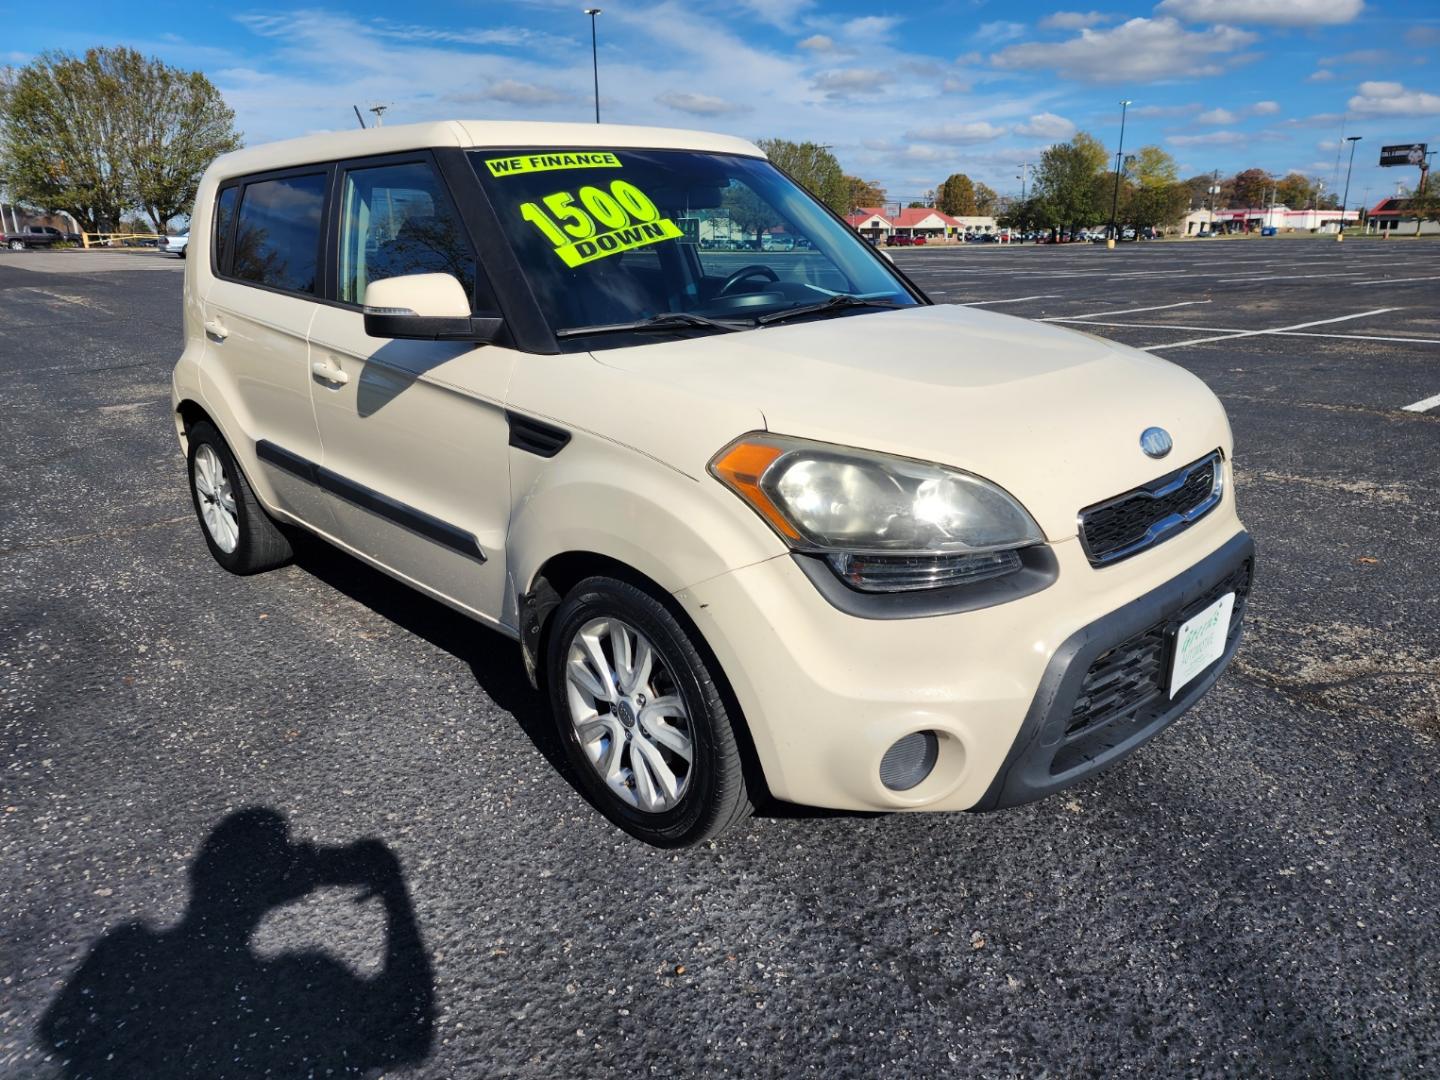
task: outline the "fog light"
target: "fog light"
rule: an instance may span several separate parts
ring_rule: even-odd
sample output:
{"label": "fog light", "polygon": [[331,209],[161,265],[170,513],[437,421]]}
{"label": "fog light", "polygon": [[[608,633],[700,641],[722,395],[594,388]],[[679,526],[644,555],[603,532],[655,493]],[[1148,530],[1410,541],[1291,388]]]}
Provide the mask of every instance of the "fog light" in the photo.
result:
{"label": "fog light", "polygon": [[879,772],[882,783],[890,790],[903,791],[916,787],[932,772],[938,756],[938,739],[934,731],[926,730],[907,735],[896,741],[887,751],[881,761]]}

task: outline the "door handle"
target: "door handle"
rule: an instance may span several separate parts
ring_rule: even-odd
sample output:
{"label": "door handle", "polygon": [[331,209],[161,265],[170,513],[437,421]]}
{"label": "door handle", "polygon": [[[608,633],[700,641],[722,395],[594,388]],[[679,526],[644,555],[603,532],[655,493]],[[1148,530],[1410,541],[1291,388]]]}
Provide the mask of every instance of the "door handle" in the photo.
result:
{"label": "door handle", "polygon": [[318,360],[312,362],[311,368],[314,376],[321,379],[338,385],[349,383],[350,376],[331,360]]}
{"label": "door handle", "polygon": [[228,331],[221,320],[215,318],[204,321],[203,327],[206,333],[215,339],[223,341],[228,335]]}

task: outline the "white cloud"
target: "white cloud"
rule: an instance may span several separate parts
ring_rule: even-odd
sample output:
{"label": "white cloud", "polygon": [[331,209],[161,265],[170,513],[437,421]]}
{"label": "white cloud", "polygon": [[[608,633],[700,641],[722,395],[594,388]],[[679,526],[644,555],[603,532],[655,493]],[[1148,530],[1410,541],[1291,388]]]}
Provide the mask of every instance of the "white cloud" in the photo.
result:
{"label": "white cloud", "polygon": [[1065,140],[1074,135],[1077,129],[1072,121],[1050,112],[1031,115],[1028,123],[1017,125],[1014,130],[1018,134],[1030,137],[1058,140]]}
{"label": "white cloud", "polygon": [[1326,69],[1320,69],[1313,72],[1307,77],[1306,81],[1314,83],[1333,81],[1337,77],[1334,71]]}
{"label": "white cloud", "polygon": [[1397,82],[1372,81],[1360,83],[1357,94],[1349,99],[1348,106],[1351,113],[1368,116],[1426,116],[1440,114],[1440,95],[1408,88]]}
{"label": "white cloud", "polygon": [[813,88],[824,93],[833,100],[842,99],[857,95],[876,93],[891,83],[894,77],[890,72],[881,69],[854,68],[822,72],[812,82]]}
{"label": "white cloud", "polygon": [[1254,103],[1249,109],[1249,112],[1254,115],[1272,115],[1277,114],[1281,111],[1281,107],[1278,102],[1267,100]]}
{"label": "white cloud", "polygon": [[936,142],[951,145],[968,145],[992,140],[999,137],[1005,133],[1005,128],[993,125],[986,121],[958,123],[945,123],[920,128],[905,132],[905,138],[928,142]]}
{"label": "white cloud", "polygon": [[898,17],[878,16],[866,16],[850,20],[843,25],[842,32],[847,38],[863,41],[871,41],[882,40],[889,36],[891,30],[901,21]]}
{"label": "white cloud", "polygon": [[672,91],[656,96],[656,101],[671,108],[694,115],[709,117],[727,115],[752,111],[750,106],[734,103],[718,97],[690,92]]}
{"label": "white cloud", "polygon": [[823,34],[816,34],[798,42],[798,47],[818,53],[832,52],[836,47],[833,38]]}
{"label": "white cloud", "polygon": [[1236,53],[1258,39],[1254,33],[1220,25],[1201,32],[1188,31],[1175,18],[1135,18],[1109,30],[1083,29],[1078,37],[1056,43],[1026,43],[1007,47],[995,56],[992,63],[1004,69],[1053,69],[1066,78],[1093,83],[1142,83],[1192,76],[1217,75],[1247,58]]}
{"label": "white cloud", "polygon": [[511,79],[503,79],[491,84],[483,94],[475,95],[475,99],[484,98],[520,105],[545,105],[570,100],[573,95],[557,88],[529,83]]}
{"label": "white cloud", "polygon": [[1200,111],[1203,106],[1193,103],[1176,105],[1147,105],[1139,106],[1130,110],[1133,116],[1150,118],[1183,116]]}
{"label": "white cloud", "polygon": [[1195,118],[1197,123],[1208,125],[1226,125],[1234,123],[1237,119],[1236,114],[1224,108],[1216,108],[1201,113]]}
{"label": "white cloud", "polygon": [[959,76],[951,75],[945,77],[942,83],[942,91],[946,93],[967,93],[971,90],[973,85],[971,81]]}
{"label": "white cloud", "polygon": [[1167,141],[1178,146],[1205,145],[1231,145],[1246,142],[1250,138],[1245,133],[1227,130],[1223,130],[1200,135],[1182,135],[1170,136]]}
{"label": "white cloud", "polygon": [[1160,13],[1177,16],[1189,22],[1257,24],[1284,26],[1308,26],[1333,25],[1350,22],[1364,10],[1364,0],[1163,0],[1155,9]]}
{"label": "white cloud", "polygon": [[792,29],[801,15],[813,6],[813,0],[741,0],[742,6],[752,15],[764,22],[783,30]]}
{"label": "white cloud", "polygon": [[1026,24],[1004,20],[987,22],[980,25],[972,37],[988,45],[993,45],[1016,40],[1024,36],[1027,30]]}
{"label": "white cloud", "polygon": [[1113,17],[1096,11],[1084,12],[1074,12],[1060,11],[1041,19],[1038,24],[1041,28],[1073,30],[1083,29],[1112,20]]}

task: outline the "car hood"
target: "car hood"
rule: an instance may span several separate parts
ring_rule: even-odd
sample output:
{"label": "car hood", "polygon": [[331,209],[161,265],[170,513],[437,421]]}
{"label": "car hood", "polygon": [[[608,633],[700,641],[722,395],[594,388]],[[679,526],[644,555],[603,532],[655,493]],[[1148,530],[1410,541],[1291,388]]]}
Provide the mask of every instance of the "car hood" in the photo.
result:
{"label": "car hood", "polygon": [[[1060,327],[971,308],[942,305],[863,313],[728,334],[598,351],[597,362],[676,388],[702,401],[727,401],[759,409],[769,431],[942,463],[980,475],[1007,489],[1025,505],[1052,541],[1075,536],[1077,510],[1153,479],[1230,442],[1228,423],[1220,403],[1199,379],[1163,359],[1107,340]],[[1165,428],[1175,447],[1163,461],[1151,460],[1140,449],[1139,435],[1151,425]],[[672,463],[690,469],[721,447],[696,448],[698,460]]]}

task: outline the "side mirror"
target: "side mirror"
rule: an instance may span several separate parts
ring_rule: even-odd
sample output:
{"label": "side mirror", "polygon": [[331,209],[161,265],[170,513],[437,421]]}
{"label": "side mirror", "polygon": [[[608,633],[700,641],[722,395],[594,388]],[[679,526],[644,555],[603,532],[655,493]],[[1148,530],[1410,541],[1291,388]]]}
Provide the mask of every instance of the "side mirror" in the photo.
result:
{"label": "side mirror", "polygon": [[439,341],[465,341],[481,343],[495,341],[503,325],[503,319],[498,316],[476,316],[471,313],[469,300],[464,288],[454,276],[442,272],[400,276],[371,282],[366,288],[363,303],[365,332],[371,337]]}

